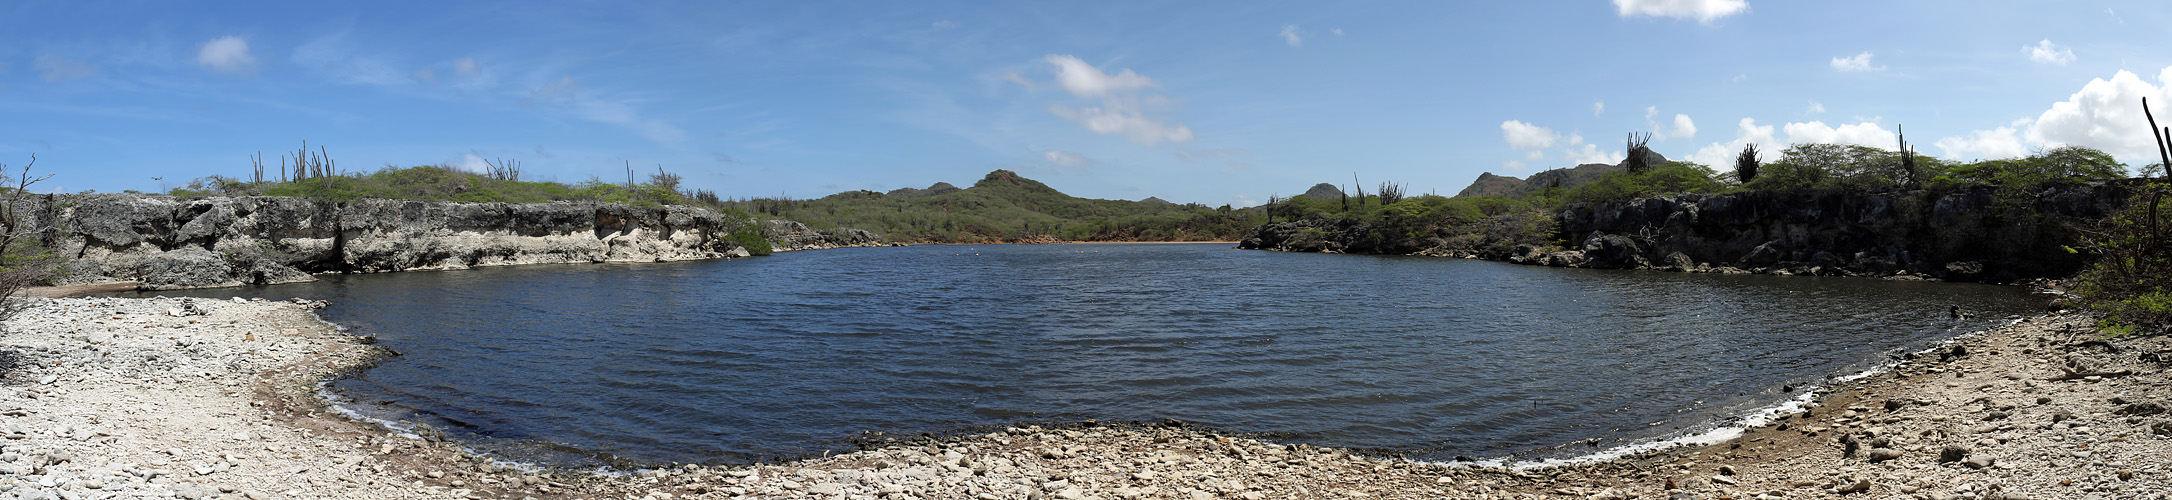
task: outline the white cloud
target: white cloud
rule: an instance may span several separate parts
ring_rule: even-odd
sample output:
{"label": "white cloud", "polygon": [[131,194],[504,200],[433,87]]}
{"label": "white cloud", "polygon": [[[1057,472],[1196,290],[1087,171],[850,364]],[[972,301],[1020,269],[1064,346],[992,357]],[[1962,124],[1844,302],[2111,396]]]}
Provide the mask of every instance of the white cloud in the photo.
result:
{"label": "white cloud", "polygon": [[1844,72],[1856,72],[1879,71],[1885,70],[1885,66],[1873,66],[1871,60],[1875,56],[1867,51],[1851,57],[1836,57],[1831,59],[1830,66],[1836,70]]}
{"label": "white cloud", "polygon": [[1748,10],[1747,0],[1612,0],[1620,17],[1645,16],[1696,19],[1701,23],[1709,24],[1718,19]]}
{"label": "white cloud", "polygon": [[1593,144],[1573,144],[1563,151],[1565,158],[1572,164],[1578,165],[1592,163],[1617,164],[1627,157],[1623,153],[1615,151],[1603,151]]}
{"label": "white cloud", "polygon": [[1687,156],[1685,160],[1709,166],[1721,171],[1729,171],[1733,169],[1735,157],[1747,145],[1757,145],[1764,160],[1769,161],[1777,159],[1779,154],[1785,147],[1774,138],[1775,127],[1770,125],[1759,126],[1754,119],[1745,117],[1738,121],[1735,139],[1725,143],[1712,143]]}
{"label": "white cloud", "polygon": [[1150,147],[1165,140],[1174,143],[1188,142],[1194,138],[1193,132],[1186,126],[1166,124],[1146,117],[1140,112],[1113,107],[1086,107],[1075,109],[1057,102],[1048,108],[1051,113],[1074,122],[1097,134],[1121,134],[1133,141]]}
{"label": "white cloud", "polygon": [[[1188,127],[1147,116],[1141,103],[1157,106],[1170,102],[1158,95],[1148,95],[1143,99],[1131,91],[1159,87],[1154,81],[1127,68],[1114,76],[1074,56],[1052,54],[1044,58],[1056,74],[1056,82],[1072,95],[1084,99],[1097,99],[1100,105],[1075,107],[1061,103],[1051,103],[1047,109],[1050,113],[1074,122],[1097,134],[1120,134],[1137,143],[1153,146],[1163,142],[1181,143],[1193,140],[1195,135]],[[1032,83],[1020,76],[1011,81],[1032,87]]]}
{"label": "white cloud", "polygon": [[2022,51],[2028,54],[2030,60],[2039,63],[2062,65],[2072,62],[2075,58],[2071,49],[2054,44],[2046,38],[2033,46],[2023,46]]}
{"label": "white cloud", "polygon": [[1288,44],[1294,47],[1303,45],[1303,37],[1299,28],[1295,24],[1290,25],[1285,25],[1281,30],[1279,34]]}
{"label": "white cloud", "polygon": [[1501,127],[1504,138],[1512,149],[1531,149],[1551,147],[1560,139],[1559,135],[1550,129],[1515,120],[1503,121]]}
{"label": "white cloud", "polygon": [[1814,100],[1810,100],[1806,109],[1806,114],[1821,114],[1826,112],[1826,109],[1823,104]]}
{"label": "white cloud", "polygon": [[38,57],[33,61],[33,69],[39,72],[41,79],[48,83],[54,83],[71,80],[94,77],[100,74],[99,67],[87,62],[74,60],[57,54],[46,54]]}
{"label": "white cloud", "polygon": [[1648,106],[1645,113],[1645,118],[1649,121],[1656,117],[1658,113],[1656,106]]}
{"label": "white cloud", "polygon": [[463,77],[475,77],[481,74],[478,62],[473,57],[466,57],[454,60],[453,65],[456,75]]}
{"label": "white cloud", "polygon": [[1520,171],[1524,169],[1525,165],[1522,161],[1511,160],[1503,163],[1503,168],[1512,171]]}
{"label": "white cloud", "polygon": [[1074,56],[1053,54],[1045,57],[1046,61],[1055,68],[1057,82],[1067,91],[1081,98],[1093,98],[1102,97],[1114,92],[1159,86],[1149,78],[1137,74],[1128,68],[1112,76]]}
{"label": "white cloud", "polygon": [[253,69],[256,62],[246,41],[236,36],[226,36],[206,42],[200,49],[196,59],[198,64],[215,70],[232,73],[244,73]]}
{"label": "white cloud", "polygon": [[2110,80],[2093,79],[2066,100],[2055,103],[2035,119],[2025,137],[2035,146],[2077,145],[2099,149],[2120,157],[2152,163],[2157,161],[2155,138],[2148,132],[2148,120],[2143,116],[2141,99],[2148,97],[2159,126],[2172,126],[2172,67],[2167,67],[2158,74],[2158,85],[2153,85],[2133,73],[2121,69]]}
{"label": "white cloud", "polygon": [[1335,36],[1340,37],[1344,36],[1344,31],[1340,28],[1334,28],[1329,31]]}
{"label": "white cloud", "polygon": [[1666,133],[1666,137],[1673,138],[1691,138],[1696,134],[1697,129],[1691,118],[1684,114],[1678,114],[1674,117],[1672,130]]}
{"label": "white cloud", "polygon": [[1050,163],[1060,166],[1070,168],[1081,168],[1093,165],[1096,161],[1078,154],[1059,150],[1048,150],[1043,152],[1044,159]]}
{"label": "white cloud", "polygon": [[1526,158],[1530,160],[1542,160],[1545,156],[1545,151],[1541,149],[1539,150],[1534,150],[1530,151],[1526,154]]}
{"label": "white cloud", "polygon": [[1889,149],[1897,149],[1898,145],[1896,135],[1874,122],[1860,122],[1840,125],[1836,127],[1827,125],[1819,120],[1805,123],[1788,123],[1782,126],[1782,131],[1787,133],[1787,144],[1804,144],[1808,143],[1861,145]]}
{"label": "white cloud", "polygon": [[1592,106],[1593,114],[1595,117],[1603,114],[1605,108],[1605,104],[1603,100],[1596,100]]}
{"label": "white cloud", "polygon": [[2023,129],[2034,120],[2022,119],[2009,126],[2003,126],[1988,130],[1979,130],[1963,136],[1941,138],[1934,142],[1934,146],[1941,148],[1943,158],[1960,160],[2017,158],[2028,155],[2029,147],[2021,136]]}
{"label": "white cloud", "polygon": [[488,172],[490,167],[489,163],[482,157],[472,152],[463,154],[461,159],[450,165],[464,171],[479,173]]}
{"label": "white cloud", "polygon": [[417,70],[411,73],[411,77],[418,81],[428,85],[434,85],[438,83],[439,77],[436,71],[432,68],[424,67]]}

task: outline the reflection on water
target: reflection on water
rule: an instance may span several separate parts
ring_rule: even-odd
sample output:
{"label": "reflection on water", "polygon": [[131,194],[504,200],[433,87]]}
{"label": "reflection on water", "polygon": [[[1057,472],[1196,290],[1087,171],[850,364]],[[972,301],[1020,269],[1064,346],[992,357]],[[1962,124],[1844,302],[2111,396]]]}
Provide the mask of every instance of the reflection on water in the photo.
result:
{"label": "reflection on water", "polygon": [[[829,250],[725,261],[620,265],[556,265],[327,277],[316,283],[164,294],[331,299],[323,315],[405,353],[334,387],[379,414],[431,423],[489,449],[539,443],[642,461],[736,461],[847,449],[845,439],[866,432],[936,432],[1030,420],[1183,420],[1323,445],[1400,450],[1424,457],[1504,455],[1595,437],[1614,441],[1651,439],[1787,398],[1779,389],[1867,368],[1890,356],[2038,306],[2020,289],[1982,285],[1558,269],[1461,260],[1238,251],[1207,245],[930,246]],[[1979,321],[1948,320],[1949,304],[1978,312]]]}

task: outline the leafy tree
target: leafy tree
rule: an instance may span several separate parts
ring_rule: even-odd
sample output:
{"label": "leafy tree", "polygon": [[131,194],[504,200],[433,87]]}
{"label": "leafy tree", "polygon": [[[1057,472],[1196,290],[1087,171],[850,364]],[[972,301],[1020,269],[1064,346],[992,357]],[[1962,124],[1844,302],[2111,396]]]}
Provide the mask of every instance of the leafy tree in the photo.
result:
{"label": "leafy tree", "polygon": [[29,172],[36,161],[35,155],[31,155],[31,160],[12,176],[8,174],[6,165],[0,163],[0,324],[13,317],[25,308],[25,302],[15,299],[16,295],[46,278],[57,261],[49,250],[39,244],[45,233],[51,230],[50,222],[25,212],[33,206],[35,196],[30,187],[52,176],[34,176]]}

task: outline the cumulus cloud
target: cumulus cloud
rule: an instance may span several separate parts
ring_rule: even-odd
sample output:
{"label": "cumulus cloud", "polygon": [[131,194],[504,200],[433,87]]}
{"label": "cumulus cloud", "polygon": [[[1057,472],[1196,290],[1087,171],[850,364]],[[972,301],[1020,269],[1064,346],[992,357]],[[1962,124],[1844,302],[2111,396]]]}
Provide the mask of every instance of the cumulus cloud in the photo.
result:
{"label": "cumulus cloud", "polygon": [[1769,125],[1758,125],[1754,119],[1745,117],[1738,121],[1735,138],[1726,143],[1710,143],[1685,157],[1689,161],[1709,166],[1721,171],[1731,171],[1735,157],[1747,145],[1757,145],[1766,161],[1775,160],[1785,147],[1774,138],[1776,127]]}
{"label": "cumulus cloud", "polygon": [[236,36],[226,36],[206,42],[200,49],[196,59],[198,64],[214,70],[231,73],[244,73],[253,69],[256,62],[246,41]]}
{"label": "cumulus cloud", "polygon": [[1329,31],[1335,36],[1340,37],[1344,36],[1344,30],[1340,28],[1334,28]]}
{"label": "cumulus cloud", "polygon": [[1788,123],[1782,126],[1782,131],[1787,134],[1787,144],[1812,143],[1841,144],[1868,146],[1889,149],[1898,149],[1898,143],[1895,134],[1874,122],[1860,122],[1830,126],[1818,120],[1805,123]]}
{"label": "cumulus cloud", "polygon": [[1081,168],[1093,165],[1096,161],[1075,153],[1053,149],[1042,152],[1044,159],[1050,163],[1060,166],[1070,168]]}
{"label": "cumulus cloud", "polygon": [[1691,138],[1696,134],[1697,129],[1691,118],[1684,114],[1676,114],[1673,121],[1672,129],[1665,133],[1665,137],[1672,138]]}
{"label": "cumulus cloud", "polygon": [[38,57],[33,61],[33,69],[39,73],[42,80],[48,83],[55,83],[72,80],[94,77],[100,74],[99,67],[87,62],[74,60],[57,54],[46,54]]}
{"label": "cumulus cloud", "polygon": [[1747,0],[1612,0],[1620,17],[1646,16],[1697,19],[1700,23],[1709,24],[1716,20],[1748,10]]}
{"label": "cumulus cloud", "polygon": [[1593,144],[1573,144],[1568,148],[1564,150],[1564,157],[1572,164],[1578,165],[1592,163],[1617,164],[1627,157],[1620,151],[1600,150],[1598,146]]}
{"label": "cumulus cloud", "polygon": [[1830,66],[1836,70],[1844,72],[1859,72],[1880,71],[1884,70],[1885,66],[1873,66],[1871,61],[1874,56],[1871,52],[1866,51],[1851,57],[1836,57],[1831,59]]}
{"label": "cumulus cloud", "polygon": [[1561,138],[1557,133],[1545,127],[1530,124],[1515,120],[1508,120],[1501,123],[1504,140],[1514,149],[1533,149],[1551,147]]}
{"label": "cumulus cloud", "polygon": [[1301,46],[1304,40],[1300,29],[1294,24],[1284,25],[1279,33],[1282,38],[1292,47]]}
{"label": "cumulus cloud", "polygon": [[1146,117],[1138,111],[1109,107],[1084,107],[1075,109],[1060,103],[1054,103],[1048,108],[1051,113],[1074,122],[1097,134],[1122,134],[1132,141],[1145,145],[1152,146],[1166,140],[1175,143],[1188,142],[1194,138],[1193,132],[1186,126],[1166,124]]}
{"label": "cumulus cloud", "polygon": [[1805,114],[1821,114],[1826,112],[1826,109],[1823,104],[1814,100],[1809,101]]}
{"label": "cumulus cloud", "polygon": [[1524,169],[1525,165],[1522,161],[1511,160],[1503,163],[1503,168],[1510,171],[1520,171]]}
{"label": "cumulus cloud", "polygon": [[1605,109],[1605,104],[1603,100],[1596,100],[1592,107],[1593,113],[1595,117],[1602,115]]}
{"label": "cumulus cloud", "polygon": [[1530,160],[1542,160],[1545,156],[1545,150],[1533,150],[1526,153],[1526,158]]}
{"label": "cumulus cloud", "polygon": [[2172,67],[2167,67],[2157,75],[2158,84],[2153,85],[2134,73],[2122,70],[2109,79],[2093,79],[2066,100],[2055,103],[2035,119],[2025,137],[2034,144],[2042,146],[2077,145],[2100,149],[2120,157],[2155,163],[2155,139],[2148,132],[2147,120],[2142,113],[2141,100],[2147,96],[2158,116],[2159,126],[2172,125],[2168,110],[2172,108]]}
{"label": "cumulus cloud", "polygon": [[465,57],[453,61],[453,65],[456,75],[463,77],[475,77],[481,74],[478,63],[473,57]]}
{"label": "cumulus cloud", "polygon": [[1154,87],[1159,86],[1149,78],[1139,75],[1127,68],[1115,75],[1111,75],[1074,56],[1052,54],[1044,58],[1054,69],[1057,81],[1065,90],[1080,98],[1094,98],[1103,97],[1115,92]]}
{"label": "cumulus cloud", "polygon": [[2025,46],[2021,49],[2034,62],[2047,64],[2064,65],[2073,61],[2075,57],[2071,49],[2057,45],[2045,38],[2037,44],[2032,46]]}
{"label": "cumulus cloud", "polygon": [[2027,156],[2029,148],[2021,134],[2033,120],[2024,118],[2008,126],[1997,127],[1989,130],[1978,130],[1965,135],[1938,139],[1933,145],[1941,150],[1941,157],[1963,160],[1972,159],[2000,159]]}

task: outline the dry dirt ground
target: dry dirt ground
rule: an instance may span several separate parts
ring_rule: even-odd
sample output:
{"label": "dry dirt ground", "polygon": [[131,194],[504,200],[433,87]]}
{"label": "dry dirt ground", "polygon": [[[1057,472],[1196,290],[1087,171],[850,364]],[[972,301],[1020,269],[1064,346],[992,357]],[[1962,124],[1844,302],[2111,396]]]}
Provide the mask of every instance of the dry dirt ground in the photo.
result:
{"label": "dry dirt ground", "polygon": [[1830,389],[1817,406],[1717,445],[1681,448],[1599,463],[1518,471],[1355,455],[1342,450],[1273,444],[1181,426],[1109,426],[1033,427],[900,445],[791,463],[742,467],[679,466],[617,475],[504,467],[434,436],[405,435],[344,417],[318,397],[321,381],[364,367],[390,353],[315,319],[314,303],[180,299],[47,298],[6,325],[0,347],[0,499],[217,498],[583,498],[1055,499],[1212,498],[1697,498],[2146,499],[2172,496],[2172,395],[2161,356],[2172,357],[2172,342],[2156,336],[2097,342],[2088,317],[2050,313],[1979,335],[1885,373]]}

